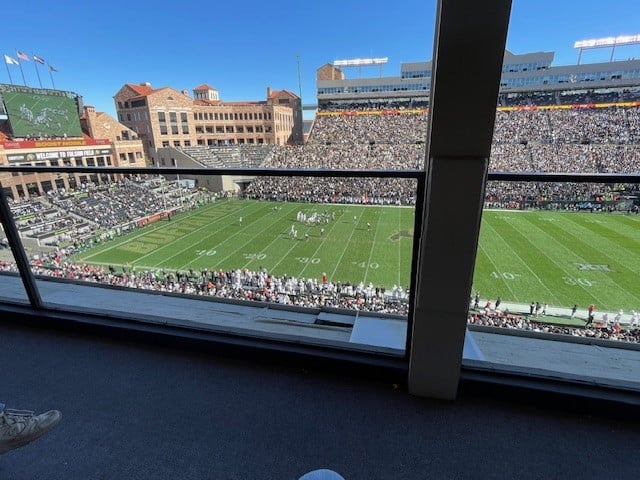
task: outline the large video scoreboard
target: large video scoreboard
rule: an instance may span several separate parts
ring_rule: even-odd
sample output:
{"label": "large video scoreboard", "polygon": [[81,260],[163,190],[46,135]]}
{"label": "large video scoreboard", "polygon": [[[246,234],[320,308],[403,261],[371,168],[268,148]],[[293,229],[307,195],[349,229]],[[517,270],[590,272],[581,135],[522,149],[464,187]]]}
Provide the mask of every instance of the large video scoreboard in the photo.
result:
{"label": "large video scoreboard", "polygon": [[79,115],[78,95],[70,92],[46,89],[38,89],[13,85],[0,85],[0,111],[6,113],[13,136],[19,138],[47,138],[82,137]]}

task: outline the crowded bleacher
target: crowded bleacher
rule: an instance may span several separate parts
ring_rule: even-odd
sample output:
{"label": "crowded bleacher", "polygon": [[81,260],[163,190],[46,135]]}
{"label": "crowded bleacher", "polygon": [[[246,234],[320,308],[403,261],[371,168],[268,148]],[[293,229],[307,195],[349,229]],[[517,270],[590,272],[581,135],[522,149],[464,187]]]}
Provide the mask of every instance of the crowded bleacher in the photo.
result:
{"label": "crowded bleacher", "polygon": [[640,343],[640,325],[636,324],[611,321],[607,322],[601,321],[583,326],[574,326],[549,322],[535,315],[531,315],[512,313],[495,309],[482,309],[469,312],[467,324],[504,329],[512,329],[537,333],[560,335],[566,335],[591,339],[613,340],[634,343]]}

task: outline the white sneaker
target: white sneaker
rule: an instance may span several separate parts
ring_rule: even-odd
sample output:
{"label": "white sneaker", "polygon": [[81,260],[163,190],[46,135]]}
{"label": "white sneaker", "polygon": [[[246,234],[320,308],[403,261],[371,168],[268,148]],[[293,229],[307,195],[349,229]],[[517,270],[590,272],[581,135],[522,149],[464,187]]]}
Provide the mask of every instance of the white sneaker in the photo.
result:
{"label": "white sneaker", "polygon": [[341,475],[334,471],[325,469],[321,469],[319,470],[315,470],[307,473],[297,480],[346,480]]}
{"label": "white sneaker", "polygon": [[53,410],[37,415],[30,411],[22,411],[18,410],[4,409],[0,414],[0,455],[17,448],[25,445],[45,434],[59,423],[62,417],[61,413],[57,410]]}

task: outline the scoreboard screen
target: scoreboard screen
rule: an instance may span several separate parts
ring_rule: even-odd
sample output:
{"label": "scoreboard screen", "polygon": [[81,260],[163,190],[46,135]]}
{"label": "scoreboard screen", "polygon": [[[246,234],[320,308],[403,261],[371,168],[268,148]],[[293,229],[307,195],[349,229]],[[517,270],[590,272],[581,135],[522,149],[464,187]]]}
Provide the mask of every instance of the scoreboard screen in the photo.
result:
{"label": "scoreboard screen", "polygon": [[82,133],[76,100],[65,92],[45,91],[23,88],[13,88],[0,91],[2,105],[0,111],[6,112],[12,132],[15,137],[33,138],[48,137],[81,137]]}

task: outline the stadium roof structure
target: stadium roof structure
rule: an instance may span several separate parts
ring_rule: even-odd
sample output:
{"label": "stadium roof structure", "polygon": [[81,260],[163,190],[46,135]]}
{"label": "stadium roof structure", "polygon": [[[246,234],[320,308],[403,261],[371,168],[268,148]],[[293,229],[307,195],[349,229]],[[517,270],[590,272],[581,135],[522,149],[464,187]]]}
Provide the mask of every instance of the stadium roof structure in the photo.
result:
{"label": "stadium roof structure", "polygon": [[609,37],[597,39],[593,39],[578,41],[574,42],[574,48],[586,49],[589,48],[606,48],[624,45],[640,44],[640,34],[636,35],[625,35],[614,37]]}
{"label": "stadium roof structure", "polygon": [[388,57],[384,57],[382,58],[361,58],[342,60],[335,60],[333,63],[334,66],[350,67],[373,66],[382,65],[388,63]]}
{"label": "stadium roof structure", "polygon": [[[504,54],[500,92],[506,94],[517,93],[605,89],[640,88],[640,60],[631,59],[587,64],[553,65],[555,53],[542,51],[517,54],[505,49]],[[428,102],[431,88],[431,72],[432,66],[431,61],[400,63],[400,75],[359,78],[344,78],[343,73],[322,75],[329,66],[337,70],[336,65],[344,66],[373,65],[367,61],[374,59],[356,59],[352,61],[337,61],[332,64],[326,64],[318,69],[317,84],[317,100],[319,105],[339,103],[354,104],[362,102],[388,104],[388,102]],[[591,42],[579,45],[597,44],[603,46],[628,45],[632,43],[640,43],[640,35]],[[473,82],[474,72],[460,71],[461,75]]]}
{"label": "stadium roof structure", "polygon": [[612,63],[616,46],[622,46],[640,44],[640,34],[635,35],[623,35],[615,37],[608,37],[596,39],[592,39],[577,41],[574,44],[574,48],[579,49],[579,54],[577,63],[580,64],[583,50],[588,49],[611,48],[611,55],[609,61]]}

